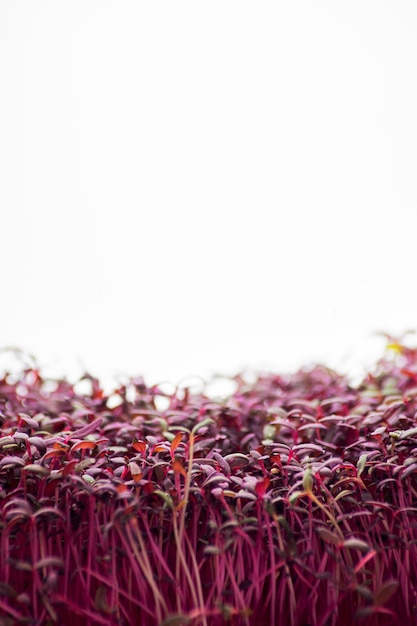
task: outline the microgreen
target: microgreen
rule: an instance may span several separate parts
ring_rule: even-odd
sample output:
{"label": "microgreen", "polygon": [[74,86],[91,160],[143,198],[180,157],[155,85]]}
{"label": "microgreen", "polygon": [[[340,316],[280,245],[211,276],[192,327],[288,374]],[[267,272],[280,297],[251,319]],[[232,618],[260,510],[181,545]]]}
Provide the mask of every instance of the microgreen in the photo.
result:
{"label": "microgreen", "polygon": [[19,373],[5,373],[0,380],[0,624],[24,624],[188,626],[307,626],[393,625],[415,623],[417,609],[417,351],[390,337],[387,352],[360,384],[352,385],[347,378],[321,365],[286,375],[263,373],[251,379],[241,373],[230,380],[235,389],[228,398],[216,401],[203,389],[196,392],[182,386],[165,392],[157,385],[147,386],[142,378],[133,378],[107,395],[97,379],[86,373],[78,383],[44,379],[32,357]]}

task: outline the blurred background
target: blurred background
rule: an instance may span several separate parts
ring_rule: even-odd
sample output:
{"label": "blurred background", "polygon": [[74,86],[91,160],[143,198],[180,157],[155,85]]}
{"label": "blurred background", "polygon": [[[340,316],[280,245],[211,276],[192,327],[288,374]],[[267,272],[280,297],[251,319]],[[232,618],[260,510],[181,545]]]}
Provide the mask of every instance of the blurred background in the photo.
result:
{"label": "blurred background", "polygon": [[131,0],[22,0],[18,2],[0,0],[0,347],[16,346],[35,354],[45,374],[75,376],[85,369],[108,380],[113,376],[143,374],[147,382],[176,381],[187,375],[233,374],[243,369],[287,371],[318,360],[356,377],[379,356],[385,341],[374,332],[400,333],[417,326],[416,262],[417,190],[417,5],[412,1],[300,1],[296,3],[231,1],[139,3]]}

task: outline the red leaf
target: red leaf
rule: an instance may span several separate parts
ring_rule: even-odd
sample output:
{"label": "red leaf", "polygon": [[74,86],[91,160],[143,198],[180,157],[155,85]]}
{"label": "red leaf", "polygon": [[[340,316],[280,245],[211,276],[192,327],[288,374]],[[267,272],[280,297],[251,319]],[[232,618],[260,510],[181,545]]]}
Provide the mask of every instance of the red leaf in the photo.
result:
{"label": "red leaf", "polygon": [[146,444],[144,441],[135,439],[134,440],[132,444],[132,445],[135,450],[141,453],[144,453],[146,450]]}
{"label": "red leaf", "polygon": [[171,453],[173,454],[175,452],[182,440],[183,434],[182,432],[179,432],[174,438],[172,442],[171,443]]}
{"label": "red leaf", "polygon": [[256,492],[259,497],[263,497],[265,494],[268,487],[269,487],[270,481],[269,477],[266,477],[262,480],[258,481],[255,487]]}
{"label": "red leaf", "polygon": [[183,466],[180,461],[175,461],[172,467],[175,474],[180,474],[185,477],[186,477],[187,474]]}
{"label": "red leaf", "polygon": [[75,460],[68,462],[65,466],[62,473],[63,477],[65,477],[69,475],[78,463],[80,461],[76,460]]}
{"label": "red leaf", "polygon": [[52,458],[57,458],[65,454],[65,450],[63,449],[54,449],[56,450],[52,450],[44,455],[42,459],[42,461]]}
{"label": "red leaf", "polygon": [[94,449],[95,448],[97,444],[95,442],[87,441],[80,441],[72,446],[70,450],[70,452],[74,452],[78,450],[90,449]]}

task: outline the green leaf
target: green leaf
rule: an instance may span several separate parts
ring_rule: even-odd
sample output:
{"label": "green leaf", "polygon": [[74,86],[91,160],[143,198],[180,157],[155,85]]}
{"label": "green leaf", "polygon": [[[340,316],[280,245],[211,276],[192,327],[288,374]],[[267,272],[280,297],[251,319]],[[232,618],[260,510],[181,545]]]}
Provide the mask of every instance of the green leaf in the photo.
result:
{"label": "green leaf", "polygon": [[192,428],[191,432],[194,434],[199,430],[209,425],[214,423],[214,420],[211,418],[205,418],[205,419],[198,423]]}
{"label": "green leaf", "polygon": [[374,604],[378,606],[385,604],[397,590],[399,586],[399,582],[394,579],[386,581],[376,593],[374,597]]}
{"label": "green leaf", "polygon": [[57,557],[49,556],[51,557],[46,557],[40,560],[35,564],[34,568],[37,569],[41,569],[47,567],[54,567],[59,569],[64,570],[65,566],[64,561],[61,559]]}
{"label": "green leaf", "polygon": [[179,614],[175,614],[167,618],[162,622],[158,625],[161,626],[185,626],[191,623],[191,619],[187,617],[184,615]]}
{"label": "green leaf", "polygon": [[100,585],[97,589],[95,596],[95,608],[109,615],[114,611],[109,607],[107,600],[107,591],[105,586]]}
{"label": "green leaf", "polygon": [[359,539],[353,538],[351,538],[344,541],[343,542],[343,547],[350,549],[357,549],[361,551],[366,552],[370,551],[370,546],[365,542]]}
{"label": "green leaf", "polygon": [[313,487],[313,477],[311,468],[309,466],[304,473],[303,478],[303,487],[306,492],[311,492]]}
{"label": "green leaf", "polygon": [[256,517],[251,516],[253,517],[246,517],[238,521],[241,526],[253,524],[258,525],[259,523],[259,519]]}
{"label": "green leaf", "polygon": [[292,492],[289,497],[289,502],[291,505],[296,503],[299,498],[305,495],[305,492],[298,490],[293,492]]}
{"label": "green leaf", "polygon": [[17,594],[13,587],[12,587],[8,584],[4,582],[0,582],[0,596],[8,597],[11,598],[15,598]]}
{"label": "green leaf", "polygon": [[400,436],[399,434],[399,439],[404,439],[412,436],[417,435],[417,428],[412,428],[401,432]]}
{"label": "green leaf", "polygon": [[31,473],[40,475],[44,476],[49,475],[50,471],[49,469],[44,466],[37,464],[27,464],[21,469]]}
{"label": "green leaf", "polygon": [[357,465],[357,469],[358,471],[357,474],[359,478],[363,472],[364,471],[367,459],[367,454],[361,454],[358,460]]}
{"label": "green leaf", "polygon": [[358,585],[356,586],[355,587],[355,591],[356,591],[369,601],[372,602],[373,598],[373,597],[372,593],[370,589],[364,585]]}
{"label": "green leaf", "polygon": [[346,490],[348,489],[344,490],[343,490],[334,498],[335,502],[349,495],[355,494],[356,493],[352,490]]}
{"label": "green leaf", "polygon": [[92,465],[97,461],[93,458],[87,457],[76,465],[73,471],[77,474],[81,473],[82,471],[91,465]]}
{"label": "green leaf", "polygon": [[155,490],[153,493],[160,496],[168,506],[170,508],[171,508],[173,511],[175,507],[172,499],[170,495],[164,492],[159,490]]}
{"label": "green leaf", "polygon": [[91,485],[95,484],[95,480],[92,475],[87,474],[83,474],[81,478],[88,484]]}
{"label": "green leaf", "polygon": [[222,553],[222,551],[219,547],[215,546],[206,546],[203,551],[203,554],[206,555],[217,555]]}
{"label": "green leaf", "polygon": [[324,527],[320,527],[316,529],[316,531],[320,536],[323,540],[327,542],[337,546],[340,544],[340,540],[338,536],[326,528]]}

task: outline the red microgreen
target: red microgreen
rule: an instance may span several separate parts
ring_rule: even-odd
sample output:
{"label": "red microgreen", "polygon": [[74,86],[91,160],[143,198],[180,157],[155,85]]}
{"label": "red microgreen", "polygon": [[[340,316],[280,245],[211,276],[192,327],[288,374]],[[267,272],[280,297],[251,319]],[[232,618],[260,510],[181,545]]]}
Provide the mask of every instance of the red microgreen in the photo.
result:
{"label": "red microgreen", "polygon": [[193,392],[184,386],[162,392],[162,386],[147,386],[142,378],[134,378],[107,396],[97,379],[87,374],[77,383],[45,379],[31,358],[20,374],[5,373],[0,382],[0,622],[6,624],[127,625],[139,623],[144,626],[270,626],[277,623],[293,626],[349,626],[353,623],[380,626],[415,623],[417,608],[417,351],[390,337],[387,353],[358,385],[320,365],[286,375],[262,374],[250,379],[243,373],[233,377],[234,391],[227,399],[213,400],[204,389]]}

